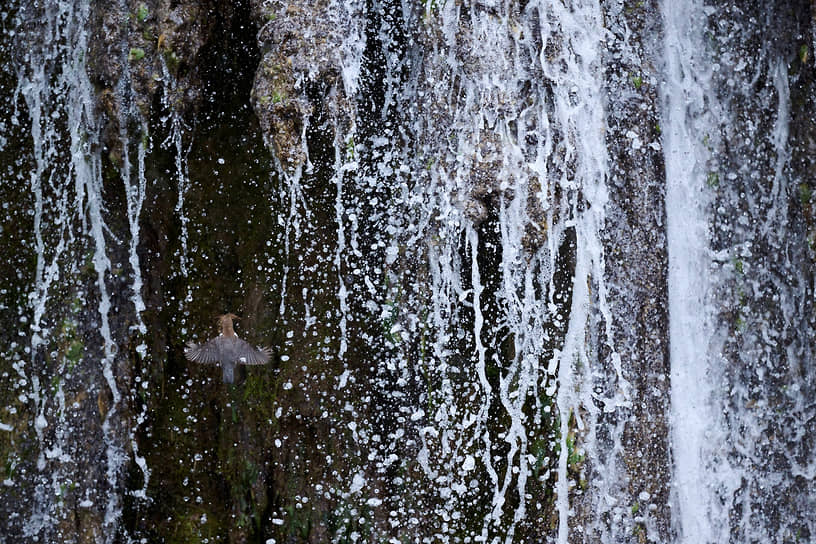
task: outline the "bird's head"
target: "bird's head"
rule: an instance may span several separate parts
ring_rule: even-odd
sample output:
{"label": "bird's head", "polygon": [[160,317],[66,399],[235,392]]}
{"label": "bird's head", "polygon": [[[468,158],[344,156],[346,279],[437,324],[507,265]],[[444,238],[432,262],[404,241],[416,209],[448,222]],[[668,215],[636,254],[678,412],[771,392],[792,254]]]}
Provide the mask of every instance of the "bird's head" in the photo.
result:
{"label": "bird's head", "polygon": [[222,315],[218,316],[218,324],[219,328],[223,334],[230,335],[234,334],[233,329],[233,320],[240,320],[240,317],[231,313],[227,313]]}

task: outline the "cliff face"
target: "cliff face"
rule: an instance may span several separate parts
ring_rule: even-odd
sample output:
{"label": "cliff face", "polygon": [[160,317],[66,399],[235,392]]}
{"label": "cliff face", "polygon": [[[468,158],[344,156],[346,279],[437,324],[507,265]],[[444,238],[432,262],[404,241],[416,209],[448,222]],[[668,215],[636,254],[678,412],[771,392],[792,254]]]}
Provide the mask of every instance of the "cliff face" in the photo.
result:
{"label": "cliff face", "polygon": [[[813,28],[809,3],[686,5],[700,42],[673,42],[678,23],[669,4],[601,2],[306,2],[193,0],[79,1],[73,3],[16,1],[0,15],[0,196],[3,218],[0,242],[0,398],[1,542],[53,541],[284,542],[370,541],[671,542],[683,534],[748,543],[772,534],[807,541],[815,532],[813,485],[813,346]],[[683,491],[695,481],[680,454],[685,398],[672,383],[684,371],[677,344],[699,344],[707,398],[692,407],[702,420],[695,464],[710,482],[702,500],[729,522],[689,517]],[[222,385],[218,369],[186,363],[182,345],[215,335],[215,314],[239,312],[238,335],[275,349],[269,366],[243,368],[235,386]],[[706,338],[673,337],[674,324],[691,318],[671,303],[678,269],[706,279],[698,300]],[[671,223],[701,212],[702,268],[685,261]],[[681,164],[698,182],[681,213],[666,194],[676,180],[677,134],[687,135]],[[689,60],[677,77],[674,57]]]}

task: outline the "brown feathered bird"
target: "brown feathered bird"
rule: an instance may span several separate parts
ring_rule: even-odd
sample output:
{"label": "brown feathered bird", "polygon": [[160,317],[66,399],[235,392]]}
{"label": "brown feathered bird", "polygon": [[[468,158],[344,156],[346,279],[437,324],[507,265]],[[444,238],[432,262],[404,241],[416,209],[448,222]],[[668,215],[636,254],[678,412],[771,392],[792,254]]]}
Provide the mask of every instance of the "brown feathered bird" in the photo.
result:
{"label": "brown feathered bird", "polygon": [[233,384],[235,377],[235,368],[237,364],[250,365],[261,365],[267,363],[272,353],[271,347],[256,348],[236,335],[233,326],[233,319],[241,319],[232,313],[228,313],[218,317],[218,323],[220,330],[220,336],[198,345],[190,341],[185,349],[185,355],[188,360],[203,364],[220,364],[222,368],[222,378],[224,383]]}

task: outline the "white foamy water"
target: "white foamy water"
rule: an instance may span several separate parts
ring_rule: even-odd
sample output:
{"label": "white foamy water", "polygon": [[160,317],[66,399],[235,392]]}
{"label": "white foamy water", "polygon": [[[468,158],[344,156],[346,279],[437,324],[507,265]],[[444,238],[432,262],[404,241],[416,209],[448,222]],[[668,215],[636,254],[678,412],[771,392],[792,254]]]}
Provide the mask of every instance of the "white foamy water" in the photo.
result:
{"label": "white foamy water", "polygon": [[[531,1],[522,14],[499,6],[434,5],[406,17],[426,29],[424,57],[403,86],[391,78],[385,90],[386,107],[393,99],[407,111],[422,112],[406,121],[417,146],[408,150],[374,139],[373,146],[386,160],[358,173],[356,189],[378,210],[376,194],[392,194],[384,211],[391,225],[380,229],[371,248],[385,248],[387,299],[370,301],[381,306],[393,355],[380,362],[399,403],[399,412],[409,414],[417,441],[417,460],[431,487],[421,491],[438,500],[428,519],[444,534],[452,516],[460,519],[477,470],[489,505],[472,536],[478,540],[513,542],[517,524],[528,523],[529,481],[555,473],[560,542],[567,542],[575,474],[597,414],[590,406],[588,421],[577,415],[594,402],[583,381],[602,371],[620,377],[620,368],[595,369],[588,331],[590,315],[597,312],[611,320],[603,283],[603,251],[598,230],[603,226],[608,156],[604,139],[604,99],[601,86],[602,21],[598,3],[581,1],[570,7]],[[342,216],[352,211],[338,195],[338,264],[360,263],[351,250]],[[531,440],[538,439],[547,412],[558,418],[547,446],[560,454],[542,465],[540,445],[531,451]],[[556,269],[574,260],[574,276],[565,293],[555,282]],[[386,65],[397,70],[420,52],[386,52]],[[392,507],[409,517],[416,505],[398,498]],[[417,396],[409,384],[420,375],[429,389]],[[365,265],[367,279],[382,275],[380,262]],[[625,395],[606,400],[610,410],[627,402]],[[369,458],[389,460],[389,454],[374,449]],[[466,12],[471,25],[459,27]],[[603,341],[610,344],[609,330],[604,330]],[[489,207],[497,212],[493,218],[485,216]]]}
{"label": "white foamy water", "polygon": [[[671,355],[672,444],[674,467],[672,482],[674,519],[680,543],[785,541],[813,534],[814,517],[807,512],[814,495],[795,481],[794,467],[813,463],[813,453],[803,455],[802,445],[813,442],[811,434],[796,422],[812,417],[802,396],[802,388],[811,390],[812,374],[801,365],[813,356],[809,341],[802,336],[811,311],[796,303],[808,289],[801,273],[807,246],[789,213],[796,192],[797,174],[791,161],[791,76],[788,52],[763,43],[757,62],[749,66],[742,55],[755,50],[757,37],[786,31],[785,11],[766,4],[756,17],[732,17],[736,12],[695,3],[664,2],[666,80],[662,87],[669,273],[668,281]],[[712,42],[706,29],[715,25],[726,30]]]}
{"label": "white foamy water", "polygon": [[666,82],[662,88],[666,174],[666,199],[669,264],[668,285],[669,300],[672,412],[672,440],[675,466],[673,492],[677,503],[674,512],[680,527],[680,537],[683,542],[727,542],[727,532],[718,531],[714,521],[723,515],[714,491],[716,484],[708,470],[711,448],[719,440],[710,434],[711,423],[717,419],[713,388],[720,378],[720,372],[710,366],[709,350],[712,328],[709,306],[711,289],[707,208],[710,202],[706,181],[709,152],[699,136],[711,127],[716,110],[710,103],[710,76],[704,51],[702,26],[706,19],[700,3],[664,2]]}

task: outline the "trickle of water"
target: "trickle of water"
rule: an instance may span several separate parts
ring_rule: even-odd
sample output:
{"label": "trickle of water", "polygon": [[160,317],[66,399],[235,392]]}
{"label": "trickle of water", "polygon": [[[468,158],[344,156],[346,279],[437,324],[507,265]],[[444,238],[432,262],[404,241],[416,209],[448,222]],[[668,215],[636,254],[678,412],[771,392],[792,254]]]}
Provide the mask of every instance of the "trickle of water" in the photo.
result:
{"label": "trickle of water", "polygon": [[[40,448],[32,495],[19,505],[28,511],[23,535],[51,539],[64,519],[68,489],[83,497],[82,507],[94,510],[102,521],[106,541],[113,541],[120,530],[122,510],[121,491],[128,450],[135,443],[133,429],[123,429],[125,398],[117,383],[115,365],[118,349],[111,326],[112,297],[109,285],[112,269],[103,191],[101,150],[98,146],[94,90],[87,76],[89,2],[21,5],[17,14],[20,28],[33,29],[19,36],[18,47],[25,52],[24,62],[18,67],[18,89],[26,104],[32,128],[35,167],[30,176],[33,199],[36,270],[30,296],[33,318],[30,330],[30,402],[34,405],[32,426]],[[131,296],[141,332],[145,330],[139,314],[143,309],[141,272],[136,252],[139,242],[139,219],[145,194],[144,149],[140,150],[138,179],[132,183],[127,140],[122,141],[126,166],[122,169],[131,238],[128,251],[133,275]],[[67,387],[75,396],[78,382],[80,389],[99,388],[101,429],[77,418],[75,408],[66,406]],[[88,482],[76,466],[98,455],[105,458],[105,481]],[[96,308],[88,308],[98,337],[89,338],[84,305],[93,299]],[[75,262],[82,262],[95,279],[86,285],[78,278]]]}
{"label": "trickle of water", "polygon": [[[178,189],[175,211],[179,218],[181,225],[180,241],[181,251],[179,258],[179,266],[181,274],[186,277],[189,273],[188,266],[188,228],[189,218],[184,207],[184,202],[189,186],[189,178],[186,159],[189,149],[184,148],[184,125],[181,115],[172,109],[170,114],[171,126],[169,137],[175,150],[175,173],[177,177]],[[187,302],[191,299],[192,294],[188,293]]]}
{"label": "trickle of water", "polygon": [[[142,313],[145,309],[145,304],[142,296],[143,280],[137,250],[139,246],[140,234],[140,227],[139,222],[147,191],[147,182],[145,170],[145,159],[150,150],[149,137],[139,142],[137,152],[137,169],[135,181],[132,177],[132,171],[130,156],[130,139],[125,130],[126,124],[124,119],[120,119],[120,140],[123,150],[123,165],[121,171],[121,175],[125,191],[127,210],[127,216],[130,235],[128,250],[128,261],[132,270],[132,290],[131,297],[137,318],[138,330],[140,334],[146,334],[146,327],[142,318]],[[148,128],[144,125],[141,130],[146,135]]]}
{"label": "trickle of water", "polygon": [[[417,25],[417,48],[403,51],[383,37],[385,64],[398,70],[415,60],[408,82],[389,78],[383,104],[401,104],[407,131],[416,144],[403,150],[399,138],[386,145],[374,135],[359,151],[377,151],[349,172],[366,204],[345,205],[346,181],[338,181],[348,163],[336,163],[338,243],[335,262],[339,270],[361,266],[367,279],[386,276],[384,293],[371,286],[369,307],[381,307],[387,333],[384,354],[378,339],[369,345],[374,353],[383,353],[379,361],[400,413],[407,414],[418,449],[416,457],[430,486],[413,492],[436,497],[432,511],[422,514],[444,534],[451,513],[461,517],[462,501],[484,501],[468,516],[483,520],[470,536],[478,540],[513,541],[517,524],[528,524],[528,485],[556,482],[561,543],[567,539],[576,458],[583,455],[575,433],[586,434],[594,423],[579,416],[590,398],[575,367],[590,365],[593,356],[587,329],[593,311],[609,316],[603,283],[603,250],[598,234],[604,220],[606,161],[600,55],[602,24],[598,3],[579,2],[569,8],[544,2],[529,2],[522,13],[508,7],[462,6],[450,2],[403,13],[407,26]],[[345,216],[363,221],[386,217],[390,223],[361,229],[374,232],[370,248],[384,248],[383,261],[356,257],[347,236]],[[390,506],[410,516],[415,507],[408,494]],[[572,283],[565,288],[556,284],[557,269],[572,268]],[[390,458],[387,443],[384,451],[369,453],[373,462],[384,463]],[[559,451],[557,463],[543,459],[546,448]],[[421,376],[427,389],[418,393],[412,383]],[[348,292],[341,275],[341,307]],[[384,22],[381,34],[398,32]],[[611,409],[626,398],[607,399]]]}

